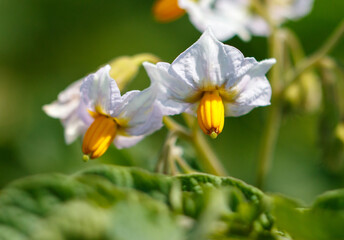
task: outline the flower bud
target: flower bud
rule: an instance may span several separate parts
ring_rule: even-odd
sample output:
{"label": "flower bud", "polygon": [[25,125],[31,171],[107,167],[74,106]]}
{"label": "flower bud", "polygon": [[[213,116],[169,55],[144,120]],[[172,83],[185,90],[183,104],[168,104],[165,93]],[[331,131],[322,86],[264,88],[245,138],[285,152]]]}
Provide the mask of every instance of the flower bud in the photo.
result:
{"label": "flower bud", "polygon": [[298,109],[302,110],[306,112],[313,112],[317,111],[320,107],[322,99],[322,95],[321,84],[317,75],[312,71],[307,71],[301,75],[299,79],[288,88],[285,94],[285,98],[294,109]]}
{"label": "flower bud", "polygon": [[344,143],[344,122],[340,123],[339,123],[336,128],[335,132],[336,136],[342,143],[343,145]]}
{"label": "flower bud", "polygon": [[118,86],[121,91],[137,74],[142,63],[146,61],[150,62],[155,63],[159,61],[159,58],[151,54],[147,53],[142,53],[144,54],[139,54],[132,56],[122,56],[115,59],[110,62],[109,65],[111,66],[110,75],[113,79],[115,79]]}
{"label": "flower bud", "polygon": [[153,9],[153,14],[156,20],[160,22],[170,22],[175,20],[184,15],[185,11],[186,10],[181,9],[178,4],[178,0],[157,0],[154,5],[152,11]]}

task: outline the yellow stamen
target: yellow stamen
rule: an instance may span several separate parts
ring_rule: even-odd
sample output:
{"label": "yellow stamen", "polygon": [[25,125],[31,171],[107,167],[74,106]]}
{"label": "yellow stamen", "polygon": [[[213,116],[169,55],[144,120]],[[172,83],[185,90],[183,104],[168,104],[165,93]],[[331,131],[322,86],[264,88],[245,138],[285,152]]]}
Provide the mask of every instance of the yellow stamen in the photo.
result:
{"label": "yellow stamen", "polygon": [[178,4],[178,0],[156,0],[153,7],[153,14],[156,20],[162,22],[168,22],[173,21],[184,15],[185,11],[186,10],[181,9]]}
{"label": "yellow stamen", "polygon": [[215,138],[222,132],[224,124],[224,107],[223,102],[221,96],[219,96],[218,92],[214,91],[215,92],[205,92],[200,102],[197,112],[197,117],[199,125],[205,134],[209,135],[213,138]]}
{"label": "yellow stamen", "polygon": [[[98,158],[103,155],[111,144],[113,140],[116,135],[117,129],[117,123],[112,118],[102,115],[96,117],[94,121],[88,129],[84,137],[82,148],[83,153],[91,158],[91,159]],[[83,159],[86,159],[85,155]]]}

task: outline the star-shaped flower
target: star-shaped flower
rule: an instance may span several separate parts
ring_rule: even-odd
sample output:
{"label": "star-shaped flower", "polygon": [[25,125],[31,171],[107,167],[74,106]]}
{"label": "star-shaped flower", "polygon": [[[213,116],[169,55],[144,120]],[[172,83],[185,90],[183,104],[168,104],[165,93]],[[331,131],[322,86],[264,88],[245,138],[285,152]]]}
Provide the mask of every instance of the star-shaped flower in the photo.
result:
{"label": "star-shaped flower", "polygon": [[122,96],[115,80],[110,75],[111,67],[108,65],[101,68],[95,73],[89,75],[83,79],[75,82],[58,95],[58,100],[48,105],[43,106],[43,110],[50,116],[61,120],[65,129],[65,139],[67,144],[71,144],[79,135],[84,135],[83,146],[83,151],[88,157],[97,158],[104,154],[112,142],[120,149],[132,146],[141,140],[147,135],[159,129],[162,125],[162,114],[156,102],[157,85],[153,84],[148,88],[142,91],[135,90],[128,92]]}
{"label": "star-shaped flower", "polygon": [[115,80],[110,77],[109,72],[111,68],[108,64],[96,72],[86,77],[81,87],[81,95],[82,101],[89,114],[80,116],[89,127],[85,134],[82,149],[85,154],[92,158],[97,158],[101,156],[113,142],[117,148],[129,147],[135,144],[141,140],[147,135],[152,133],[162,127],[162,114],[156,102],[156,86],[154,83],[148,88],[142,91],[135,90],[127,92],[122,97]]}
{"label": "star-shaped flower", "polygon": [[224,123],[224,116],[240,116],[247,113],[256,107],[269,105],[271,96],[271,87],[265,75],[270,68],[275,63],[275,59],[269,59],[258,62],[253,58],[245,58],[239,50],[231,46],[223,44],[217,40],[208,28],[198,41],[175,59],[172,64],[161,62],[156,64],[144,63],[145,68],[152,81],[157,83],[161,86],[158,95],[160,106],[164,115],[172,115],[186,112],[197,115],[199,125],[205,134],[215,137],[222,131]]}

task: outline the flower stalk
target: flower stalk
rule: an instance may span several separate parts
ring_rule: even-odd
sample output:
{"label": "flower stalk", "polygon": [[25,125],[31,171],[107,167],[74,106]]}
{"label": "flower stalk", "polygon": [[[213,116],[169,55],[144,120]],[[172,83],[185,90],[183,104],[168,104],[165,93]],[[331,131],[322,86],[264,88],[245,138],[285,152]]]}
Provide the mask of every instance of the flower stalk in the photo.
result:
{"label": "flower stalk", "polygon": [[219,176],[224,176],[228,175],[225,169],[222,165],[220,161],[217,157],[213,150],[209,145],[205,138],[205,136],[201,130],[198,127],[196,123],[196,119],[192,117],[193,116],[187,114],[183,114],[183,116],[186,122],[190,129],[192,129],[192,136],[191,141],[193,145],[193,146],[199,155],[199,159],[198,159],[201,165],[205,172]]}
{"label": "flower stalk", "polygon": [[272,93],[271,106],[267,118],[266,124],[263,131],[263,135],[261,143],[260,151],[258,155],[258,161],[257,178],[256,183],[259,188],[263,188],[264,182],[267,174],[270,167],[274,152],[278,136],[281,121],[282,117],[282,102],[281,93],[283,88],[282,73],[284,61],[284,32],[277,30],[273,32],[270,38],[270,55],[275,57],[277,61],[276,65],[272,68],[270,76],[272,89]]}
{"label": "flower stalk", "polygon": [[322,59],[332,50],[342,37],[344,34],[344,20],[342,20],[335,30],[326,41],[321,48],[311,55],[311,56],[304,59],[299,62],[296,67],[287,71],[285,78],[286,85],[283,92],[295,81],[299,78],[300,75],[311,68],[315,65]]}

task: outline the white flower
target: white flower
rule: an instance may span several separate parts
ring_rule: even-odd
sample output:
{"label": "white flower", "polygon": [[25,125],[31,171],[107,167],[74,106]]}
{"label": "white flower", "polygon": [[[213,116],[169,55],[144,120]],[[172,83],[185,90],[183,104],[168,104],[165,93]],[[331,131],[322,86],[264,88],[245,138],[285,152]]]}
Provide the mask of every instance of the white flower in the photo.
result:
{"label": "white flower", "polygon": [[222,44],[213,35],[208,28],[198,41],[175,59],[172,64],[161,62],[156,64],[144,63],[144,66],[151,80],[160,84],[160,89],[158,97],[164,115],[172,115],[187,112],[197,115],[198,121],[201,128],[205,133],[215,137],[222,131],[224,120],[224,116],[239,116],[247,113],[256,107],[269,105],[271,96],[271,87],[265,75],[270,68],[275,63],[275,59],[269,59],[258,62],[253,58],[245,58],[239,50],[231,46]]}
{"label": "white flower", "polygon": [[313,0],[269,0],[268,3],[268,11],[273,20],[277,21],[277,23],[281,24],[287,20],[296,20],[306,15],[312,10],[313,4]]}
{"label": "white flower", "polygon": [[160,110],[155,102],[156,96],[156,84],[153,84],[148,88],[142,91],[131,91],[121,96],[120,92],[115,80],[110,77],[109,72],[111,68],[108,64],[96,72],[86,77],[81,87],[81,95],[83,104],[93,118],[91,122],[87,115],[82,116],[85,123],[90,124],[83,141],[83,150],[84,154],[88,155],[92,158],[100,157],[107,149],[112,142],[119,148],[129,147],[135,144],[139,141],[146,135],[150,134],[158,129],[162,127],[162,116]]}
{"label": "white flower", "polygon": [[[183,9],[188,13],[190,20],[195,27],[202,32],[208,27],[212,28],[215,35],[221,41],[229,39],[237,35],[242,39],[246,41],[250,40],[250,35],[265,36],[269,35],[270,30],[268,24],[258,15],[252,12],[250,4],[250,0],[177,0],[173,1],[178,1],[179,7]],[[307,14],[312,9],[313,0],[268,0],[267,3],[268,13],[277,24],[281,24],[288,19],[297,19]]]}
{"label": "white flower", "polygon": [[42,106],[45,113],[51,117],[60,119],[64,127],[64,134],[66,143],[69,144],[76,140],[77,137],[85,133],[88,126],[80,119],[79,114],[79,107],[81,111],[82,110],[80,106],[80,87],[82,83],[82,80],[78,80],[70,85],[63,91],[59,94],[57,100],[49,104]]}

